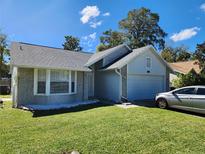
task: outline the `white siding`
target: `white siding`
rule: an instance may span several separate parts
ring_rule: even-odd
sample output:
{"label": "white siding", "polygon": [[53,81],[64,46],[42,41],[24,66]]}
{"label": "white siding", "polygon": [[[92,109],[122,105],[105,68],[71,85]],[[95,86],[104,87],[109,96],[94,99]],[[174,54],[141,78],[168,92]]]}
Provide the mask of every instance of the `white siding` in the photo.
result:
{"label": "white siding", "polygon": [[139,56],[134,59],[136,60],[131,61],[128,65],[128,74],[148,74],[147,72],[146,65],[146,58],[149,57],[151,58],[151,67],[150,72],[149,74],[156,75],[166,75],[166,66],[160,62],[160,60],[150,51],[146,51],[148,52],[145,52]]}
{"label": "white siding", "polygon": [[[128,94],[128,99],[131,100],[143,100],[154,99],[155,95],[160,92],[166,91],[166,67],[153,52],[149,51],[148,51],[141,54],[128,64],[128,77],[127,84],[128,88],[127,89]],[[151,68],[147,68],[147,57],[151,58]]]}
{"label": "white siding", "polygon": [[111,100],[116,102],[119,101],[119,96],[120,90],[119,92],[120,80],[119,75],[117,75],[115,71],[96,71],[95,74],[95,95],[96,97],[106,99]]}

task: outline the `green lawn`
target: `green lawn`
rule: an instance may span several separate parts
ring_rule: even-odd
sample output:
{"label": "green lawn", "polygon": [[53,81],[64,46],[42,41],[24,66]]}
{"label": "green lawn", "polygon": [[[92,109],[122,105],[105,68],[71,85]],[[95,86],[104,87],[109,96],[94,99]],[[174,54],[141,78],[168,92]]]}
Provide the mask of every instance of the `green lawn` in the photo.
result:
{"label": "green lawn", "polygon": [[72,151],[73,149],[77,150],[81,153],[95,153],[99,154],[103,153],[121,153],[125,154],[140,153],[195,153],[197,154],[204,153],[205,149],[205,118],[203,117],[167,110],[163,110],[155,108],[146,108],[142,107],[126,109],[122,109],[114,106],[103,106],[79,111],[73,110],[73,112],[48,116],[36,117],[32,117],[33,113],[17,109],[11,109],[11,102],[6,102],[5,108],[0,110],[0,154],[10,153],[60,153]]}
{"label": "green lawn", "polygon": [[0,95],[0,98],[11,98],[11,95]]}

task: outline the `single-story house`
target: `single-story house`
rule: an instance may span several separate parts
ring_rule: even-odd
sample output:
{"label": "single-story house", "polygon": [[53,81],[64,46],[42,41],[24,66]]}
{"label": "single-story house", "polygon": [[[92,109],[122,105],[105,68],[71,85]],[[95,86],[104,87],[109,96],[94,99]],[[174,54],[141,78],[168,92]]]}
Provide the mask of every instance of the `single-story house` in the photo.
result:
{"label": "single-story house", "polygon": [[200,73],[201,70],[199,64],[198,65],[197,60],[192,60],[190,61],[179,62],[169,63],[169,64],[173,71],[173,72],[170,73],[170,84],[172,84],[173,80],[177,79],[178,78],[177,75],[182,74],[187,74],[193,69],[197,72],[195,73]]}
{"label": "single-story house", "polygon": [[117,102],[121,101],[123,99],[132,101],[135,100],[143,100],[154,99],[156,93],[157,93],[169,90],[169,74],[172,69],[158,54],[152,46],[148,46],[132,50],[125,44],[100,52],[95,53],[77,52],[65,50],[62,49],[17,42],[13,42],[11,45],[11,59],[12,81],[12,93],[14,106],[19,106],[29,104],[63,104],[84,101],[90,98],[95,98],[111,100]]}

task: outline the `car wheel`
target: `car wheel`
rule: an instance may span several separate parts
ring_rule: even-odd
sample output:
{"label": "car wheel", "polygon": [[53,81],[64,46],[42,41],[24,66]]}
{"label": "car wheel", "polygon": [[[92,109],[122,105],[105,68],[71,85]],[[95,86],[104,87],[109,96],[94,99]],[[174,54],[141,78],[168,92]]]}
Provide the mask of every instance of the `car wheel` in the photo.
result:
{"label": "car wheel", "polygon": [[157,106],[162,109],[166,109],[168,106],[167,101],[163,98],[161,98],[157,100]]}

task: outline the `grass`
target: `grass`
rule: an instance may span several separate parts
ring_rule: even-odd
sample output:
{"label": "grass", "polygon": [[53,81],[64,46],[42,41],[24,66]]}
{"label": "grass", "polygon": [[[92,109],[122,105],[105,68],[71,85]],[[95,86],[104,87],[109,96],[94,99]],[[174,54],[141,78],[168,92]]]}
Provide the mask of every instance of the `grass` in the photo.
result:
{"label": "grass", "polygon": [[126,109],[122,109],[114,106],[95,106],[88,108],[83,108],[78,112],[75,110],[71,110],[66,113],[48,116],[34,117],[31,112],[11,108],[11,102],[6,102],[5,108],[0,110],[0,153],[53,153],[59,153],[68,152],[73,150],[77,150],[81,153],[109,153],[129,153],[127,154],[136,153],[198,153],[196,154],[204,153],[205,149],[205,117],[193,116],[194,115],[168,110],[163,110],[156,108],[148,108],[142,107]]}
{"label": "grass", "polygon": [[0,95],[0,98],[11,98],[11,95]]}

